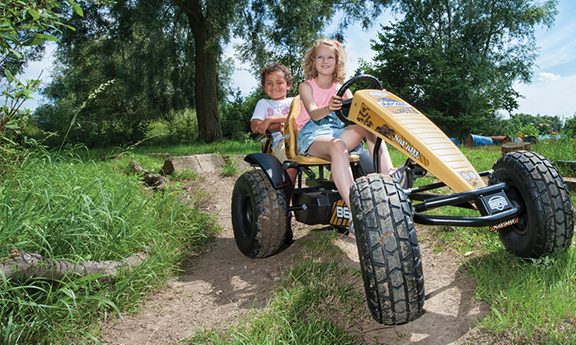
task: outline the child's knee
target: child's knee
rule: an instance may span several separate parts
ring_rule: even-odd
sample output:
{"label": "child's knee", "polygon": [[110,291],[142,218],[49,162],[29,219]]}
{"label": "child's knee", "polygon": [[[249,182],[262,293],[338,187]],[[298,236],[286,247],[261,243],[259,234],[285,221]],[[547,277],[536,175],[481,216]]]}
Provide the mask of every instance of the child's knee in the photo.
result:
{"label": "child's knee", "polygon": [[331,147],[331,151],[338,154],[348,154],[348,149],[346,144],[342,139],[338,139],[334,141],[330,147]]}

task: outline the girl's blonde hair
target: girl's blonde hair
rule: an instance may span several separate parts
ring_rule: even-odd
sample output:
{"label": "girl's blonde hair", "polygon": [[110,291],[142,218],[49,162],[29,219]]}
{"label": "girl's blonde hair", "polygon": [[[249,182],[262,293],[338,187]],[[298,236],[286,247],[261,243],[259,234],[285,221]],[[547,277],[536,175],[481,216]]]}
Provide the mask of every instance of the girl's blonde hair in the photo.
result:
{"label": "girl's blonde hair", "polygon": [[312,79],[318,76],[318,72],[315,67],[314,61],[317,56],[317,49],[322,46],[330,47],[334,50],[336,59],[336,64],[333,76],[333,80],[338,83],[343,83],[346,75],[345,64],[347,56],[346,51],[342,48],[340,43],[325,38],[315,41],[313,47],[308,50],[305,55],[305,58],[302,64],[305,79]]}

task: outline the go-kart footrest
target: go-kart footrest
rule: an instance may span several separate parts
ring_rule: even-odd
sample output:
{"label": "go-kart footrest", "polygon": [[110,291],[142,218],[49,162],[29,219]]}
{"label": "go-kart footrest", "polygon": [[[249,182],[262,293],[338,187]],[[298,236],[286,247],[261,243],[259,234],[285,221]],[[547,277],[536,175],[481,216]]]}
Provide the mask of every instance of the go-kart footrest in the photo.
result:
{"label": "go-kart footrest", "polygon": [[323,188],[326,189],[337,189],[335,184],[334,181],[323,179],[322,180],[318,179],[313,179],[307,178],[306,181],[306,185],[310,186]]}

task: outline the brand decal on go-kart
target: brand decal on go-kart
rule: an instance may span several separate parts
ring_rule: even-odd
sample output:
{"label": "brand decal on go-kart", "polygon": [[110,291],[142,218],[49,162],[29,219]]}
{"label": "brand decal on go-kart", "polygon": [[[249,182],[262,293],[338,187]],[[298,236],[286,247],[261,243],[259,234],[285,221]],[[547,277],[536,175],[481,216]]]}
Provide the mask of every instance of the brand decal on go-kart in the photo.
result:
{"label": "brand decal on go-kart", "polygon": [[344,201],[341,199],[333,204],[332,215],[330,223],[334,225],[338,225],[347,226],[350,218],[351,218],[350,212],[347,206]]}
{"label": "brand decal on go-kart", "polygon": [[512,225],[516,224],[519,222],[519,218],[517,216],[516,218],[510,219],[506,221],[490,226],[489,230],[491,231],[495,231]]}
{"label": "brand decal on go-kart", "polygon": [[[374,130],[390,140],[396,142],[400,147],[408,152],[415,160],[420,162],[424,166],[429,166],[429,160],[423,155],[404,137],[385,121],[378,117],[373,117],[369,114],[373,111],[363,103],[361,106],[357,117],[357,121]],[[401,105],[407,103],[400,102],[390,99],[383,104],[394,104],[395,107],[405,107]],[[393,113],[399,113],[394,110]],[[375,125],[374,121],[378,121]]]}

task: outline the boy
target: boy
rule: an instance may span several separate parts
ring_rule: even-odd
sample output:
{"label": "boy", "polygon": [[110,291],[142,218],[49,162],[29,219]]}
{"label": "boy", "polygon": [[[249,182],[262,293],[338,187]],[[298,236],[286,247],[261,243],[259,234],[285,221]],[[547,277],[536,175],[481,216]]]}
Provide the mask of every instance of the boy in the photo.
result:
{"label": "boy", "polygon": [[[261,84],[270,99],[262,99],[258,101],[251,120],[251,131],[265,134],[267,130],[272,132],[272,149],[274,155],[282,164],[286,159],[283,136],[281,132],[289,111],[290,105],[293,99],[285,97],[292,88],[294,79],[285,65],[274,63],[263,68],[261,72]],[[297,169],[291,168],[287,170],[292,185],[287,188],[293,188],[297,173]]]}

